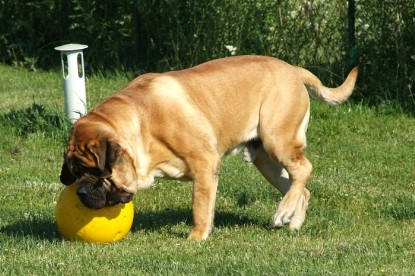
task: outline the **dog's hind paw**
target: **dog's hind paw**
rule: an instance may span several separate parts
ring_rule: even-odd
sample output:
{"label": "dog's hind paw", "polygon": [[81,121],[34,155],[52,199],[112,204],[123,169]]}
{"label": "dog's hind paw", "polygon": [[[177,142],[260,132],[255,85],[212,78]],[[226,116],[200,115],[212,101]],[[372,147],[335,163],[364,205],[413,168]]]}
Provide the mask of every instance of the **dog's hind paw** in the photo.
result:
{"label": "dog's hind paw", "polygon": [[260,139],[255,139],[247,143],[243,149],[243,161],[248,162],[246,163],[251,163],[256,159],[259,147],[261,146],[262,142]]}
{"label": "dog's hind paw", "polygon": [[285,225],[290,223],[291,220],[294,215],[296,207],[296,205],[286,203],[289,201],[285,198],[284,197],[281,203],[280,203],[274,216],[273,215],[272,226],[275,227],[281,227]]}
{"label": "dog's hind paw", "polygon": [[294,215],[290,214],[292,215],[279,214],[275,214],[272,221],[272,227],[277,228],[279,228],[291,222],[291,217]]}
{"label": "dog's hind paw", "polygon": [[295,215],[294,215],[289,223],[289,229],[294,230],[299,230],[301,227],[304,221],[304,219]]}
{"label": "dog's hind paw", "polygon": [[274,227],[281,227],[289,223],[289,228],[292,230],[299,230],[305,220],[306,215],[306,211],[309,203],[310,193],[306,188],[304,192],[297,203],[294,209],[285,207],[285,203],[284,199],[280,204],[273,218],[272,225]]}
{"label": "dog's hind paw", "polygon": [[248,148],[244,148],[243,151],[243,161],[247,163],[252,163],[255,158],[252,158],[251,153],[250,153]]}

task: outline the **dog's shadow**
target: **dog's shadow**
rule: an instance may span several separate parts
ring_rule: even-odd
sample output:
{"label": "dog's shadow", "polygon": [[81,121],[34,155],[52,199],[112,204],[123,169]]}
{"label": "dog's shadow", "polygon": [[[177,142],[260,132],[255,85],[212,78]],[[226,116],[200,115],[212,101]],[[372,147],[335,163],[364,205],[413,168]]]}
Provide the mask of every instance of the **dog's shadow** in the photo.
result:
{"label": "dog's shadow", "polygon": [[[160,229],[171,226],[183,224],[190,226],[193,224],[192,213],[191,209],[166,209],[158,212],[150,211],[142,211],[136,212],[132,228],[132,232],[141,231],[157,231]],[[256,225],[265,228],[270,228],[269,224],[261,220],[255,219],[251,217],[234,213],[217,210],[215,213],[215,217],[214,221],[215,227],[240,227],[250,225]]]}
{"label": "dog's shadow", "polygon": [[[22,238],[26,237],[41,240],[46,240],[50,242],[56,242],[64,239],[59,232],[55,220],[50,217],[41,218],[21,219],[14,223],[0,227],[0,234],[13,238]],[[156,232],[163,228],[183,224],[190,226],[192,225],[192,211],[189,209],[168,209],[159,211],[136,211],[131,231],[133,232],[141,231]],[[257,225],[266,228],[270,226],[262,221],[246,216],[218,210],[215,214],[215,227],[231,227],[253,225]],[[189,233],[171,233],[172,235],[185,236]]]}
{"label": "dog's shadow", "polygon": [[63,240],[63,237],[59,234],[56,223],[53,219],[47,218],[39,218],[35,219],[23,219],[11,224],[1,227],[0,228],[0,234],[2,234],[12,238],[16,238],[29,237],[35,239],[42,240],[46,240],[52,242]]}

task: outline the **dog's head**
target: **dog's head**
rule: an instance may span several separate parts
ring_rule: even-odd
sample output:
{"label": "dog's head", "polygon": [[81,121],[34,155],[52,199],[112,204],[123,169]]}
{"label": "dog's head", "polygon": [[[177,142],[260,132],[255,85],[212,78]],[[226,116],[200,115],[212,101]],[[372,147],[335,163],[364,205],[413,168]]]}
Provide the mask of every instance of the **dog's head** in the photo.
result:
{"label": "dog's head", "polygon": [[80,183],[77,193],[82,203],[87,207],[97,209],[107,206],[111,206],[120,203],[126,203],[131,201],[135,192],[134,181],[134,168],[128,154],[122,149],[114,132],[102,125],[88,122],[84,122],[80,119],[74,124],[69,141],[64,153],[64,161],[61,172],[60,181],[66,185],[70,185],[76,182]]}

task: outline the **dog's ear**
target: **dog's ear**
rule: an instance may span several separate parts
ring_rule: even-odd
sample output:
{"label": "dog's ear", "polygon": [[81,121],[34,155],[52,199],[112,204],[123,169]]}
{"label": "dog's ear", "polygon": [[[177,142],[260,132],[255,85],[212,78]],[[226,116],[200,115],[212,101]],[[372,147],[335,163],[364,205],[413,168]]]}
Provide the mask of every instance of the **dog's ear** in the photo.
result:
{"label": "dog's ear", "polygon": [[67,186],[73,184],[76,180],[77,178],[70,172],[66,162],[63,163],[60,176],[60,180],[62,184],[67,185]]}
{"label": "dog's ear", "polygon": [[89,146],[89,151],[95,156],[97,165],[99,169],[102,173],[107,175],[111,175],[113,165],[116,163],[121,153],[121,147],[116,142],[109,140],[104,140],[99,143],[95,143]]}

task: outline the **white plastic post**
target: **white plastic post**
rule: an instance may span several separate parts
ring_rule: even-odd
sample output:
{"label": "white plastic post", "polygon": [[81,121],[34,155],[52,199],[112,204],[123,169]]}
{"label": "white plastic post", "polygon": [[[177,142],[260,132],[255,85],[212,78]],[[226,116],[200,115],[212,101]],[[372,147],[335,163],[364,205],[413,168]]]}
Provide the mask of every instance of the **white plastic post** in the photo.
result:
{"label": "white plastic post", "polygon": [[83,52],[82,50],[88,47],[87,45],[75,44],[65,44],[54,49],[61,52],[61,54],[63,81],[65,104],[65,111],[69,119],[72,123],[78,119],[87,112],[86,105],[85,77],[84,70],[84,65]]}

